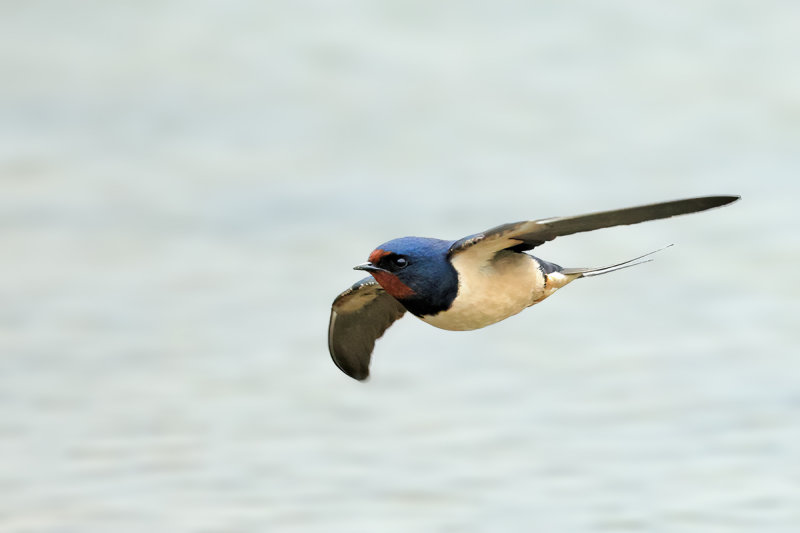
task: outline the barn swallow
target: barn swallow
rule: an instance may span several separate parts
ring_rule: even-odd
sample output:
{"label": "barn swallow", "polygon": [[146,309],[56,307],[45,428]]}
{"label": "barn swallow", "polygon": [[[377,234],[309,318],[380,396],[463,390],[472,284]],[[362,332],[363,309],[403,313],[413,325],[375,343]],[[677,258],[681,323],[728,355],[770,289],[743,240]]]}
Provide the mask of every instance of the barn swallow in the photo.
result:
{"label": "barn swallow", "polygon": [[349,376],[361,381],[368,377],[370,361],[375,342],[388,327],[408,311],[430,325],[447,330],[474,330],[499,322],[543,300],[576,279],[604,274],[642,263],[644,258],[654,252],[620,263],[596,268],[565,268],[538,258],[525,252],[557,237],[621,225],[627,225],[702,211],[735,202],[740,196],[709,196],[658,203],[635,207],[568,217],[558,217],[504,224],[454,241],[416,237],[403,237],[386,242],[371,252],[367,262],[353,267],[371,274],[337,296],[332,304],[328,336],[329,351],[336,366]]}

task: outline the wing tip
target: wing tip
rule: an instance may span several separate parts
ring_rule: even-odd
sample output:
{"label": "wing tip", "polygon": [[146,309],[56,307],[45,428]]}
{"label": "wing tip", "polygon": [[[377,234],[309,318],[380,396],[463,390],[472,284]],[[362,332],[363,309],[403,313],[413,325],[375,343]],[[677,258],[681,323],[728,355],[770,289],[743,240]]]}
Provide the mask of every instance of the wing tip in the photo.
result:
{"label": "wing tip", "polygon": [[736,202],[741,199],[741,195],[713,195],[711,196],[699,197],[691,199],[687,199],[687,202],[694,202],[694,208],[691,212],[696,212],[719,208]]}
{"label": "wing tip", "polygon": [[344,367],[334,358],[334,362],[339,369],[345,374],[350,377],[360,382],[365,382],[369,378],[370,374],[369,367],[362,367],[358,368],[348,367]]}
{"label": "wing tip", "polygon": [[741,195],[718,195],[716,196],[710,196],[705,199],[709,200],[711,204],[712,203],[714,207],[724,206],[737,201],[741,199]]}
{"label": "wing tip", "polygon": [[344,359],[337,357],[336,351],[331,351],[331,358],[336,367],[346,375],[358,381],[362,382],[368,379],[370,375],[369,367],[369,363],[365,366],[359,365],[355,366],[355,365],[346,364]]}
{"label": "wing tip", "polygon": [[362,373],[358,373],[348,374],[350,377],[358,381],[363,383],[369,380],[370,374],[369,369],[367,369]]}

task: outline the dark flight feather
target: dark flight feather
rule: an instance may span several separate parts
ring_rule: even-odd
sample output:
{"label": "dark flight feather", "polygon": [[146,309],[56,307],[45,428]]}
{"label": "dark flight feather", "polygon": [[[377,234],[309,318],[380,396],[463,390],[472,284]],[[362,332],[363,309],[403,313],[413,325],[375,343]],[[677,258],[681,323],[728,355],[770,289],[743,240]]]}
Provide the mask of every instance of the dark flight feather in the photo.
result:
{"label": "dark flight feather", "polygon": [[405,313],[405,308],[382,288],[371,276],[359,281],[339,295],[332,304],[328,335],[329,350],[334,363],[346,374],[358,380],[365,380],[369,375],[369,365],[375,341],[382,336],[386,329]]}
{"label": "dark flight feather", "polygon": [[692,213],[722,206],[737,200],[740,196],[709,196],[658,203],[634,207],[566,217],[558,217],[504,224],[474,235],[456,241],[449,249],[450,256],[464,251],[476,245],[487,248],[490,252],[509,248],[518,251],[529,250],[557,237],[621,225],[628,225]]}

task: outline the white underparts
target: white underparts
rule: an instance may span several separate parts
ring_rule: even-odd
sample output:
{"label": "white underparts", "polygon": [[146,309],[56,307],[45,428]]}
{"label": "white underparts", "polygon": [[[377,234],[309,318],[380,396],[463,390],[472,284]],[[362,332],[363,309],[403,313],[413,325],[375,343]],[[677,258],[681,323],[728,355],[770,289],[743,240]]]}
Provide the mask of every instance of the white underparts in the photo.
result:
{"label": "white underparts", "polygon": [[450,330],[467,330],[478,329],[505,319],[544,299],[579,276],[575,275],[568,276],[555,272],[545,276],[534,257],[527,254],[509,251],[499,251],[490,262],[485,260],[485,253],[472,253],[471,249],[453,256],[452,263],[458,274],[459,286],[457,296],[449,309],[432,316],[421,317],[425,322],[440,328]]}

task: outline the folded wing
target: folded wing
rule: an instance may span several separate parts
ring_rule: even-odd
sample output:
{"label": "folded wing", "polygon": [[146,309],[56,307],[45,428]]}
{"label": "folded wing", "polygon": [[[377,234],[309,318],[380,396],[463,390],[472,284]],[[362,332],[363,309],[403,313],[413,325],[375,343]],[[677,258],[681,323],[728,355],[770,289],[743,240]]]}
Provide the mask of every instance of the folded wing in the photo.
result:
{"label": "folded wing", "polygon": [[455,242],[449,249],[449,255],[457,254],[479,244],[482,253],[490,253],[510,248],[520,251],[529,250],[557,237],[604,228],[622,225],[627,225],[701,211],[725,205],[739,199],[739,196],[707,196],[652,204],[634,207],[567,217],[558,217],[505,224],[492,228],[481,233],[466,237]]}
{"label": "folded wing", "polygon": [[340,294],[333,302],[330,317],[328,336],[329,351],[336,366],[349,376],[359,380],[365,380],[369,374],[369,365],[375,342],[391,324],[404,315],[405,309],[398,301],[391,296],[370,276],[361,280]]}

